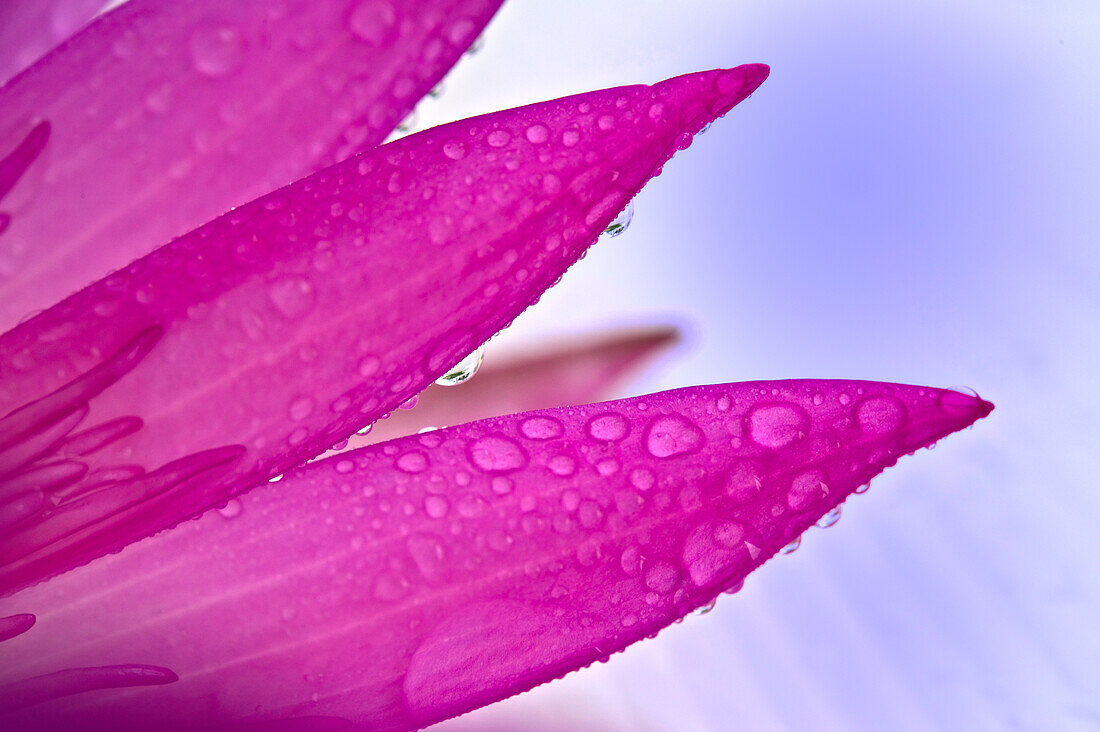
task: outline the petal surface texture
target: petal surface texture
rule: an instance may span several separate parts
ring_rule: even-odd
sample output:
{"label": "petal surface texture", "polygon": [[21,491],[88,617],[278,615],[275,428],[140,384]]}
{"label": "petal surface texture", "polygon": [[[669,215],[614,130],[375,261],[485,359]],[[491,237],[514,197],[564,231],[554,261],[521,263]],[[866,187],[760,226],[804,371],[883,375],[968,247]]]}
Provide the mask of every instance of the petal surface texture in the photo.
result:
{"label": "petal surface texture", "polygon": [[588,403],[612,398],[617,387],[661,352],[671,347],[680,337],[678,329],[664,327],[637,331],[612,331],[520,358],[488,359],[475,376],[457,387],[432,385],[421,395],[413,409],[394,411],[390,417],[379,421],[365,434],[352,436],[346,449],[352,449],[416,433],[425,428],[439,428],[522,411]]}
{"label": "petal surface texture", "polygon": [[379,730],[415,729],[501,699],[590,664],[652,634],[729,589],[902,455],[930,444],[988,414],[993,405],[960,392],[872,382],[803,380],[694,387],[615,402],[495,418],[372,446],[303,467],[217,511],[1,602],[0,614],[35,613],[37,625],[0,646],[0,684],[65,668],[142,664],[173,671],[180,680],[157,687],[85,694],[27,708],[11,721],[32,728],[54,724],[156,727],[184,719],[194,724],[313,715],[340,716]]}
{"label": "petal surface texture", "polygon": [[105,0],[5,0],[0,5],[0,86],[39,59],[93,18],[96,13],[105,5]]}
{"label": "petal surface texture", "polygon": [[574,262],[650,177],[707,122],[731,108],[764,80],[767,68],[755,65],[683,76],[652,86],[620,87],[466,120],[413,135],[342,162],[226,214],[72,296],[0,337],[0,451],[0,595],[70,568],[199,513],[325,450],[419,392],[526,308]]}
{"label": "petal surface texture", "polygon": [[43,309],[117,268],[246,201],[381,142],[471,44],[503,0],[297,0],[275,3],[265,0],[132,0],[88,25],[72,39],[0,90],[0,162],[44,124],[49,132],[45,146],[21,168],[7,197],[0,176],[0,263],[0,330],[6,330],[33,311]]}

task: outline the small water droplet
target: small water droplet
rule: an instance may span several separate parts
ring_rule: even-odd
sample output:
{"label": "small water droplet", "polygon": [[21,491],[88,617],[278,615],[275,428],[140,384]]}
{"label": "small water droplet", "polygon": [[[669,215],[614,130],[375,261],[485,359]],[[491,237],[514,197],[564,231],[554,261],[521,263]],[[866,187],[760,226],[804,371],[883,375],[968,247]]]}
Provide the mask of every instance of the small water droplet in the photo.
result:
{"label": "small water droplet", "polygon": [[490,147],[499,148],[506,146],[510,141],[512,136],[508,131],[501,129],[491,131],[487,137],[487,142]]}
{"label": "small water droplet", "polygon": [[677,585],[679,578],[679,572],[670,562],[659,560],[650,565],[645,574],[645,585],[650,589],[656,592],[665,593],[670,592]]}
{"label": "small water droplet", "polygon": [[815,525],[819,528],[823,529],[831,527],[839,521],[841,514],[841,507],[838,505],[825,514],[822,518],[817,521]]}
{"label": "small water droplet", "polygon": [[696,616],[702,616],[707,614],[715,608],[717,600],[716,598],[692,611],[692,614]]}
{"label": "small water droplet", "polygon": [[528,141],[534,144],[544,144],[549,138],[549,128],[545,125],[537,123],[528,127],[525,134]]}
{"label": "small water droplet", "polygon": [[314,286],[306,278],[299,276],[290,276],[277,281],[271,284],[268,289],[269,298],[275,307],[281,314],[290,319],[294,319],[304,316],[313,308],[315,300]]}
{"label": "small water droplet", "polygon": [[419,399],[419,395],[414,395],[399,405],[398,409],[405,410],[411,410],[417,406]]}
{"label": "small water droplet", "polygon": [[372,423],[366,425],[355,433],[358,435],[363,436],[368,435],[371,431],[374,425],[373,421]]}
{"label": "small water droplet", "polygon": [[424,506],[425,512],[430,518],[439,519],[445,518],[449,510],[449,503],[445,497],[437,495],[430,495],[424,499]]}
{"label": "small water droplet", "polygon": [[562,424],[558,419],[551,417],[531,417],[524,420],[520,426],[520,431],[523,436],[529,439],[540,440],[547,440],[559,437],[564,433],[564,428]]}
{"label": "small water droplet", "polygon": [[633,218],[634,212],[634,205],[632,200],[624,208],[608,226],[604,232],[608,237],[613,238],[618,236],[625,232],[629,226]]}
{"label": "small water droplet", "polygon": [[446,157],[452,160],[459,160],[465,157],[467,152],[466,146],[463,142],[455,140],[451,140],[443,143],[443,152]]}
{"label": "small water droplet", "polygon": [[439,386],[454,386],[463,383],[476,374],[482,363],[484,356],[484,346],[478,348],[460,361],[441,377],[434,382]]}
{"label": "small water droplet", "polygon": [[410,451],[400,456],[395,462],[396,467],[403,472],[411,474],[421,473],[428,468],[428,458],[424,453],[417,451]]}

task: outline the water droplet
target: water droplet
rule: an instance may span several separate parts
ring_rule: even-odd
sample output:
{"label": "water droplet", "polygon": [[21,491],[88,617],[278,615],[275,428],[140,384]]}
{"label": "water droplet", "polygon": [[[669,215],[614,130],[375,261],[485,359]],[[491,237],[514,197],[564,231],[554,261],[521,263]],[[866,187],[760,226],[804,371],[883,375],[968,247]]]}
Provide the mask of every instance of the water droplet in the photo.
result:
{"label": "water droplet", "polygon": [[783,448],[803,438],[809,429],[810,419],[804,410],[794,404],[768,404],[756,408],[746,417],[747,431],[752,440],[761,446],[773,449]]}
{"label": "water droplet", "polygon": [[446,373],[434,382],[439,386],[452,386],[463,383],[475,375],[482,363],[484,356],[484,346],[478,348],[461,360]]}
{"label": "water droplet", "polygon": [[548,141],[550,132],[546,125],[536,123],[528,127],[525,134],[528,141],[533,144],[542,144]]}
{"label": "water droplet", "polygon": [[466,145],[463,142],[455,140],[451,140],[444,143],[443,148],[443,152],[446,157],[452,160],[459,160],[465,157],[467,153]]}
{"label": "water droplet", "polygon": [[484,36],[480,34],[473,42],[466,51],[466,56],[474,56],[483,48],[485,43]]}
{"label": "water droplet", "polygon": [[511,133],[505,130],[499,129],[497,130],[491,131],[487,137],[487,142],[490,147],[499,148],[506,146],[510,141],[512,137]]}
{"label": "water droplet", "polygon": [[206,26],[198,29],[191,37],[190,48],[192,62],[196,70],[209,77],[216,78],[226,76],[239,68],[243,60],[243,45],[241,35],[237,29],[227,26]]}
{"label": "water droplet", "polygon": [[787,496],[787,505],[794,510],[802,510],[809,507],[829,493],[824,473],[815,469],[799,475],[794,478]]}
{"label": "water droplet", "polygon": [[371,431],[374,425],[373,421],[372,423],[366,425],[355,433],[358,435],[363,436],[368,435]]}
{"label": "water droplet", "polygon": [[334,468],[337,473],[346,474],[353,472],[354,468],[354,461],[345,459],[337,462]]}
{"label": "water droplet", "polygon": [[512,480],[504,476],[494,476],[491,481],[491,489],[495,495],[506,495],[512,492],[514,485]]}
{"label": "water droplet", "polygon": [[430,518],[439,519],[445,518],[449,510],[449,503],[445,497],[437,495],[430,495],[424,499],[424,506],[425,512]]}
{"label": "water droplet", "polygon": [[816,527],[823,529],[828,528],[834,525],[839,521],[841,514],[841,507],[838,505],[832,509],[816,522]]}
{"label": "water droplet", "polygon": [[359,375],[364,378],[368,378],[376,373],[380,366],[380,361],[377,357],[371,356],[365,356],[359,362],[357,368]]}
{"label": "water droplet", "polygon": [[460,498],[456,504],[456,508],[459,514],[465,518],[471,519],[480,517],[484,512],[488,505],[487,501],[479,495],[474,493],[467,493]]}
{"label": "water droplet", "polygon": [[650,424],[645,441],[647,451],[655,457],[662,458],[676,457],[694,452],[700,449],[705,441],[704,433],[692,422],[680,414],[670,414],[658,417]]}
{"label": "water droplet", "polygon": [[861,429],[866,433],[876,435],[888,434],[897,430],[904,422],[906,418],[906,409],[901,401],[891,396],[872,397],[861,402],[856,409],[857,420]]}
{"label": "water droplet", "polygon": [[634,204],[631,200],[607,227],[604,232],[608,237],[613,238],[618,236],[625,232],[632,220],[634,213]]}
{"label": "water droplet", "polygon": [[398,407],[399,409],[407,411],[415,408],[419,401],[419,395],[413,395],[413,396],[401,403]]}
{"label": "water droplet", "polygon": [[303,396],[295,399],[290,403],[288,410],[288,416],[293,421],[301,421],[305,419],[312,413],[315,403],[312,398]]}
{"label": "water droplet", "polygon": [[552,473],[561,477],[567,477],[573,475],[576,469],[575,461],[570,457],[566,455],[558,455],[548,459],[547,466]]}
{"label": "water droplet", "polygon": [[417,451],[410,451],[400,456],[395,462],[396,467],[403,472],[411,474],[421,473],[428,468],[428,458],[423,452]]}
{"label": "water droplet", "polygon": [[674,589],[678,582],[679,578],[679,572],[670,562],[659,560],[650,565],[645,574],[645,585],[650,589],[656,592],[667,593]]}
{"label": "water droplet", "polygon": [[417,126],[419,117],[418,110],[414,108],[396,127],[396,130],[401,133],[407,133],[412,131]]}
{"label": "water droplet", "polygon": [[352,34],[369,45],[376,46],[388,45],[395,40],[397,33],[397,12],[391,3],[386,0],[363,0],[354,6],[348,16],[348,27]]}
{"label": "water droplet", "polygon": [[611,115],[601,115],[597,121],[597,128],[606,132],[615,128],[615,118]]}
{"label": "water droplet", "polygon": [[716,598],[692,611],[692,614],[696,616],[702,616],[707,614],[715,608],[717,600]]}
{"label": "water droplet", "polygon": [[702,135],[709,131],[713,124],[713,119],[711,122],[707,122],[699,131],[696,136]]}
{"label": "water droplet", "polygon": [[562,424],[558,419],[551,417],[531,417],[524,420],[520,426],[520,431],[523,436],[529,439],[540,440],[547,440],[559,437],[564,433],[564,428]]}
{"label": "water droplet", "polygon": [[242,510],[242,505],[240,501],[236,499],[230,499],[224,506],[218,509],[218,513],[224,518],[231,519],[239,516]]}
{"label": "water droplet", "polygon": [[636,468],[630,474],[630,482],[635,488],[641,491],[648,491],[655,485],[655,476],[648,468]]}
{"label": "water droplet", "polygon": [[302,276],[290,276],[279,280],[271,284],[268,289],[269,298],[275,307],[281,314],[290,319],[294,319],[304,316],[313,308],[315,300],[314,288],[311,282]]}
{"label": "water droplet", "polygon": [[779,553],[784,555],[791,554],[799,548],[801,541],[801,535],[780,549]]}
{"label": "water droplet", "polygon": [[519,470],[527,465],[528,457],[523,448],[514,440],[502,434],[484,436],[472,442],[469,446],[467,451],[470,462],[484,472],[493,473],[505,473]]}
{"label": "water droplet", "polygon": [[630,424],[623,415],[613,412],[608,412],[593,417],[588,424],[588,433],[594,439],[607,442],[616,442],[621,440],[629,434]]}
{"label": "water droplet", "polygon": [[563,146],[569,148],[574,147],[580,140],[580,132],[576,127],[571,127],[564,130],[561,134],[561,141]]}

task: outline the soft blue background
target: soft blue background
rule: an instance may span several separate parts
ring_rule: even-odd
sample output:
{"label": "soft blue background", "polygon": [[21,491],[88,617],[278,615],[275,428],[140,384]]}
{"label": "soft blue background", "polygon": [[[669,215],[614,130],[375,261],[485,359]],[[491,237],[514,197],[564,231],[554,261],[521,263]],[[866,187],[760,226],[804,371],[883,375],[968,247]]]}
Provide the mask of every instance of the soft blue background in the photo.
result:
{"label": "soft blue background", "polygon": [[598,666],[447,725],[453,731],[501,724],[524,729],[716,730],[821,729],[1100,729],[1100,541],[1097,537],[1100,388],[1100,3],[1000,0],[843,0],[835,3],[788,0],[510,0],[486,36],[485,48],[451,74],[443,99],[422,104],[420,126],[603,86],[653,81],[689,71],[761,60],[773,65],[772,79],[675,160],[637,199],[635,222],[623,237],[603,242],[499,341],[514,346],[611,323],[679,321],[692,333],[687,345],[634,391],[755,378],[844,377],[972,387],[998,405],[992,419],[900,464],[847,504],[837,527],[809,532],[798,553],[776,559],[705,617],[694,617]]}

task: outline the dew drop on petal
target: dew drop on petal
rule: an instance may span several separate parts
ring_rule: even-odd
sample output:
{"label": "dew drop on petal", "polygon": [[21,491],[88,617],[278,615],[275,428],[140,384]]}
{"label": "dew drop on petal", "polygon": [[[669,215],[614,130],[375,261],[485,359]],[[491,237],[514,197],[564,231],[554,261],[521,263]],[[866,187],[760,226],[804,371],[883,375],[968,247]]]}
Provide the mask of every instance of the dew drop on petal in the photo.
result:
{"label": "dew drop on petal", "polygon": [[629,422],[623,415],[613,412],[609,412],[597,415],[588,422],[588,433],[594,439],[607,442],[618,442],[627,436],[630,430]]}
{"label": "dew drop on petal", "polygon": [[702,616],[707,614],[715,608],[717,599],[712,599],[712,600],[692,611],[692,614],[696,616]]}
{"label": "dew drop on petal", "polygon": [[650,424],[645,441],[647,451],[656,458],[670,458],[694,452],[701,448],[705,440],[705,436],[698,426],[679,413],[659,416]]}
{"label": "dew drop on petal", "polygon": [[808,431],[810,422],[808,414],[798,406],[791,404],[768,404],[756,408],[746,417],[748,434],[755,443],[767,448],[776,449],[785,447],[804,437]]}
{"label": "dew drop on petal", "polygon": [[872,435],[882,435],[894,432],[903,424],[906,418],[906,407],[897,399],[890,396],[872,397],[861,402],[856,409],[857,420],[862,431]]}
{"label": "dew drop on petal", "polygon": [[392,3],[387,0],[361,0],[352,7],[347,19],[348,28],[355,37],[371,46],[383,46],[391,44],[397,37],[397,13]]}
{"label": "dew drop on petal", "polygon": [[468,447],[467,453],[471,464],[487,473],[505,473],[519,470],[527,465],[528,457],[524,449],[514,440],[501,434],[486,436],[473,441]]}
{"label": "dew drop on petal", "polygon": [[531,417],[524,420],[520,426],[520,431],[523,436],[529,439],[540,440],[547,440],[560,437],[564,432],[564,428],[562,424],[558,419],[551,417]]}
{"label": "dew drop on petal", "polygon": [[548,141],[550,133],[549,128],[545,125],[537,123],[528,127],[525,134],[528,141],[533,144],[541,144]]}
{"label": "dew drop on petal", "polygon": [[403,472],[411,474],[421,473],[428,468],[428,458],[423,452],[417,451],[410,451],[399,456],[395,462],[396,467]]}
{"label": "dew drop on petal", "polygon": [[670,562],[659,560],[650,565],[645,573],[645,586],[656,592],[665,593],[669,592],[674,589],[679,579],[679,572]]}
{"label": "dew drop on petal", "polygon": [[784,555],[791,554],[799,548],[801,541],[801,537],[799,536],[786,545],[780,549],[779,553]]}
{"label": "dew drop on petal", "polygon": [[449,503],[445,497],[437,495],[430,495],[424,499],[424,508],[425,512],[430,518],[437,519],[445,518],[449,510]]}

